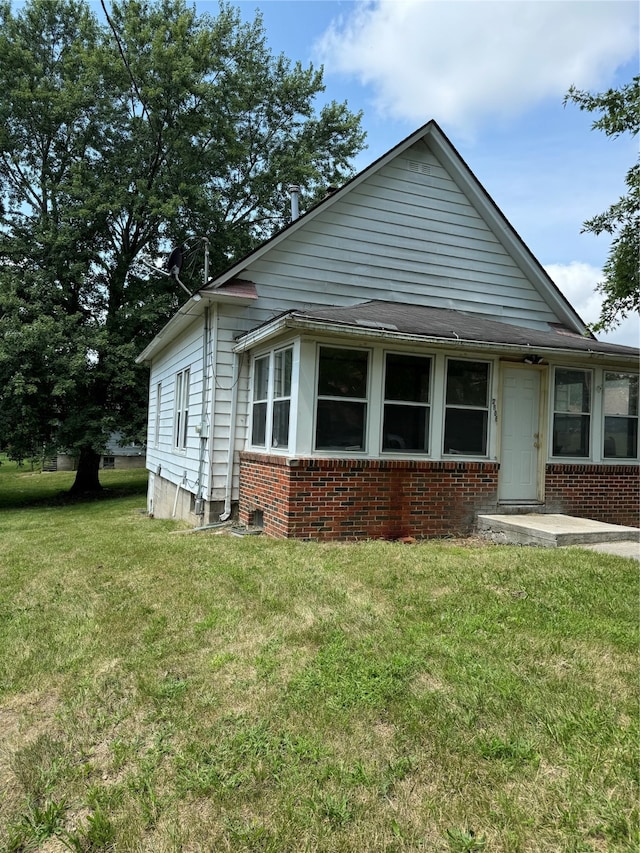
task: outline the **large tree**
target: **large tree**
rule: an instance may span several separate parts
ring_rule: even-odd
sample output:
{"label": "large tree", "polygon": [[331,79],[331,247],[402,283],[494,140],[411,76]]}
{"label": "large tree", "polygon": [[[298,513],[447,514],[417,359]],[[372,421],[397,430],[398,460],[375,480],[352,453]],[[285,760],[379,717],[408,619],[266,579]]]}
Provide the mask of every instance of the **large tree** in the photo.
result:
{"label": "large tree", "polygon": [[[221,270],[288,222],[287,184],[300,184],[302,204],[314,202],[328,185],[339,184],[351,175],[351,160],[364,146],[359,116],[335,101],[316,110],[315,99],[323,91],[322,72],[270,52],[260,17],[246,24],[233,6],[221,5],[216,16],[199,15],[182,0],[113,0],[99,21],[84,0],[30,0],[14,15],[8,0],[0,2],[0,446],[18,457],[32,455],[43,447],[79,453],[75,491],[97,490],[99,454],[109,434],[117,428],[129,440],[144,434],[147,374],[133,362],[136,356],[185,297],[172,280],[150,274],[143,262],[184,241],[210,240],[212,273]],[[194,268],[190,286],[197,288],[201,270]]]}
{"label": "large tree", "polygon": [[[640,162],[636,161],[627,172],[626,179],[627,193],[604,212],[591,218],[584,223],[582,230],[596,234],[607,233],[613,237],[608,257],[603,269],[604,277],[597,288],[604,296],[600,318],[594,326],[594,330],[608,330],[615,326],[630,313],[640,311]],[[565,98],[565,103],[570,101],[577,104],[581,110],[598,113],[600,117],[593,122],[592,128],[604,131],[607,136],[616,137],[627,132],[636,137],[640,129],[640,76],[636,76],[631,83],[624,85],[620,88],[594,94],[571,87]]]}

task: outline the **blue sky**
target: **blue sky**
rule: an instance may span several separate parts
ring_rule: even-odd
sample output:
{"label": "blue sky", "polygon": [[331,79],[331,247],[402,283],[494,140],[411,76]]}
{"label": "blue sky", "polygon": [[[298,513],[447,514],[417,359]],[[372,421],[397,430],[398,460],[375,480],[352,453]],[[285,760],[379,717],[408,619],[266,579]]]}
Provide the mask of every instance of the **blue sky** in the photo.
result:
{"label": "blue sky", "polygon": [[[603,211],[625,191],[624,176],[637,154],[637,141],[629,137],[612,139],[590,128],[595,116],[561,102],[570,85],[596,92],[623,85],[639,72],[639,4],[631,0],[409,0],[231,0],[248,20],[260,11],[271,48],[305,64],[324,65],[327,100],[347,101],[353,111],[362,110],[368,146],[355,165],[360,170],[430,119],[436,120],[514,227],[586,321],[596,320],[600,298],[593,292],[608,253],[609,239],[580,233],[583,220]],[[639,324],[637,315],[601,339],[638,346]],[[198,11],[215,13],[219,5],[213,0],[196,0]]]}

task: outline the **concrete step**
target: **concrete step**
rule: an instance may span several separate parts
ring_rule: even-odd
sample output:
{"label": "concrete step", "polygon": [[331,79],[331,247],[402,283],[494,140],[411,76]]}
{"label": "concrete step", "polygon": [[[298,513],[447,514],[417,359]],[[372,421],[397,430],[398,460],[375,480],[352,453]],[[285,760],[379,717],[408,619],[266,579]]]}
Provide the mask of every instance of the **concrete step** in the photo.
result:
{"label": "concrete step", "polygon": [[618,542],[640,542],[640,528],[609,524],[592,520],[551,513],[529,513],[521,514],[479,515],[477,519],[478,534],[497,542],[508,544],[535,545],[545,547],[553,547]]}

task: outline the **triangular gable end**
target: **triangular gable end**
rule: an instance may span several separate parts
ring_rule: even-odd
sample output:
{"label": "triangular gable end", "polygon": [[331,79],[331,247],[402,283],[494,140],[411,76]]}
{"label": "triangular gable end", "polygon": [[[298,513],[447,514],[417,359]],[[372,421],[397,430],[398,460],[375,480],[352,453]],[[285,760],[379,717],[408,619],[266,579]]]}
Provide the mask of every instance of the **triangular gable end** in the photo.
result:
{"label": "triangular gable end", "polygon": [[206,290],[216,289],[232,278],[251,278],[261,283],[260,296],[279,305],[298,302],[300,293],[321,304],[348,304],[368,298],[424,304],[491,315],[505,322],[545,329],[549,323],[560,323],[580,335],[586,332],[585,324],[539,264],[437,124],[431,121],[211,283]]}

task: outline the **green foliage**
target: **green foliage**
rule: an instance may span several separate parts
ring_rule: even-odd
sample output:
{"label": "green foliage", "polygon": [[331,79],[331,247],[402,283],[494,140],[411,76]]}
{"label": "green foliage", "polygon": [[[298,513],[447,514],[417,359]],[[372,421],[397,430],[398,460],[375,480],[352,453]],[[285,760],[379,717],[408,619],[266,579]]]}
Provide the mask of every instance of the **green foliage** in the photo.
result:
{"label": "green foliage", "polygon": [[486,841],[484,836],[477,837],[473,830],[447,829],[447,837],[451,853],[475,853],[475,851],[481,851],[485,849]]}
{"label": "green foliage", "polygon": [[95,853],[113,849],[113,843],[116,839],[114,826],[108,817],[101,808],[97,807],[74,832],[66,832],[61,836],[61,840],[65,847],[75,853]]}
{"label": "green foliage", "polygon": [[[604,297],[600,318],[593,327],[596,331],[607,330],[615,326],[630,313],[640,311],[640,162],[636,162],[627,172],[626,179],[627,193],[602,213],[584,222],[584,230],[596,234],[607,233],[613,236],[608,257],[603,269],[604,279],[597,287]],[[581,110],[601,113],[601,117],[593,122],[592,127],[614,137],[627,132],[636,137],[640,129],[640,76],[636,76],[628,85],[599,94],[592,94],[571,87],[565,99],[565,104],[570,101],[577,104]]]}
{"label": "green foliage", "polygon": [[7,847],[7,853],[18,853],[18,851],[33,850],[37,849],[41,843],[62,833],[66,805],[64,801],[58,802],[49,799],[41,806],[36,803],[32,803],[14,824],[9,827]]}
{"label": "green foliage", "polygon": [[182,277],[193,290],[202,284],[195,237],[210,239],[212,273],[219,272],[288,222],[287,184],[300,184],[303,205],[315,202],[327,184],[340,184],[351,175],[350,160],[364,146],[360,120],[345,104],[329,103],[317,111],[313,103],[323,90],[322,71],[273,55],[267,46],[261,19],[244,24],[237,9],[222,3],[216,16],[200,15],[183,0],[118,0],[104,7],[106,22],[101,24],[86,0],[29,0],[14,13],[9,2],[0,0],[0,443],[16,460],[40,454],[43,447],[87,450],[92,461],[116,427],[127,441],[141,438],[146,423],[147,373],[134,359],[177,308],[181,293],[167,277],[150,277],[142,260],[156,258],[173,245],[191,241]]}

